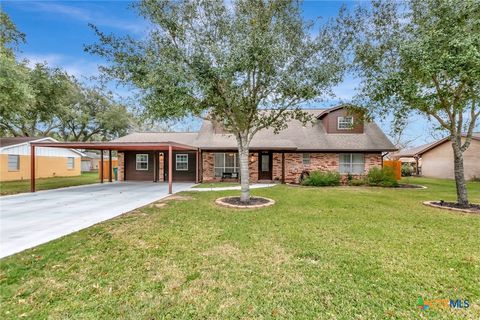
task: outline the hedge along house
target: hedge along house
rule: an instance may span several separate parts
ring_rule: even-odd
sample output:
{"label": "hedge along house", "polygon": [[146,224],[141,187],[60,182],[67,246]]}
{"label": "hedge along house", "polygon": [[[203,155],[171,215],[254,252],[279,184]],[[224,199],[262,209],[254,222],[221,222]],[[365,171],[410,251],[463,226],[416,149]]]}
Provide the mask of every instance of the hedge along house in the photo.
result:
{"label": "hedge along house", "polygon": [[[337,171],[344,175],[362,175],[374,166],[382,166],[383,153],[397,150],[377,125],[372,122],[366,122],[349,113],[343,105],[329,109],[318,109],[304,110],[311,114],[315,120],[313,124],[304,125],[296,120],[290,121],[286,129],[277,134],[270,130],[261,130],[253,138],[250,148],[250,181],[254,183],[260,181],[274,181],[288,183],[297,183],[303,171],[324,170]],[[238,151],[234,136],[224,131],[222,127],[209,121],[204,121],[199,132],[136,132],[112,141],[103,143],[61,143],[56,146],[103,150],[118,150],[118,172],[120,181],[129,180],[163,182],[168,180],[170,185],[176,181],[189,181],[193,182],[238,179],[239,175]]]}
{"label": "hedge along house", "polygon": [[[0,138],[0,181],[30,180],[31,172],[31,167],[30,163],[31,151],[30,144],[39,142],[46,143],[52,143],[59,142],[52,138],[24,137],[9,137],[5,138]],[[35,166],[37,168],[36,175],[39,178],[44,178],[60,176],[77,176],[81,174],[81,158],[83,154],[77,150],[73,149],[55,148],[40,148],[37,150]]]}

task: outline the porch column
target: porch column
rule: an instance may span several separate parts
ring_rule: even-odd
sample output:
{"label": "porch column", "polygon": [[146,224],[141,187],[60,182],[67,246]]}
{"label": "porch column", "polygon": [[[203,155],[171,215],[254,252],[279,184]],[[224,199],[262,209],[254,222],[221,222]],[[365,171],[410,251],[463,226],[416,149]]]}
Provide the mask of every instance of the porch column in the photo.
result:
{"label": "porch column", "polygon": [[158,171],[158,153],[159,152],[155,151],[153,153],[153,182],[157,182],[158,181],[157,177]]}
{"label": "porch column", "polygon": [[196,178],[195,183],[199,183],[199,157],[200,159],[199,155],[199,151],[197,148],[196,155]]}
{"label": "porch column", "polygon": [[112,182],[112,150],[109,150],[109,182]]}
{"label": "porch column", "polygon": [[100,173],[100,183],[103,183],[104,177],[104,159],[103,150],[99,150],[101,151],[100,158],[100,169],[99,167]]}
{"label": "porch column", "polygon": [[172,147],[173,146],[169,145],[168,152],[169,153],[168,156],[168,184],[169,194],[172,194],[172,184],[173,176],[172,178],[173,172],[173,167],[172,169],[173,164],[172,157],[173,159],[172,151]]}
{"label": "porch column", "polygon": [[35,192],[35,154],[35,146],[33,145],[31,145],[31,166],[31,188],[31,192]]}
{"label": "porch column", "polygon": [[282,183],[285,183],[285,152],[282,152]]}

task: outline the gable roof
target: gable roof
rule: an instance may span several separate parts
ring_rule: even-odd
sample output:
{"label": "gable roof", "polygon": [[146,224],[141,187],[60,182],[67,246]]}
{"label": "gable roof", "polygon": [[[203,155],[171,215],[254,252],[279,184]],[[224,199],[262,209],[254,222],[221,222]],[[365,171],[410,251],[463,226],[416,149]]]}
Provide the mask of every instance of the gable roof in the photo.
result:
{"label": "gable roof", "polygon": [[111,141],[114,142],[139,143],[178,143],[191,146],[196,146],[195,141],[198,135],[198,132],[135,132]]}
{"label": "gable roof", "polygon": [[[362,152],[372,151],[376,152],[397,150],[377,125],[372,122],[365,123],[363,133],[327,133],[322,122],[318,120],[305,126],[299,120],[290,120],[287,128],[276,134],[270,129],[260,130],[253,138],[250,145],[250,149],[255,150],[267,149],[272,150],[321,151],[331,152],[354,151]],[[161,143],[176,142],[207,150],[237,150],[236,140],[233,134],[218,132],[211,121],[204,120],[199,132],[136,132],[112,141],[113,142],[140,142]],[[345,106],[339,106],[329,109],[302,109],[316,118],[326,113],[343,108]]]}
{"label": "gable roof", "polygon": [[[37,142],[50,142],[54,143],[59,141],[50,137],[7,137],[5,138],[0,138],[0,151],[4,151],[5,149],[9,149],[13,147],[20,146],[26,144]],[[75,149],[68,149],[70,150],[80,155],[80,156],[84,156],[85,155],[81,152]]]}
{"label": "gable roof", "polygon": [[44,137],[4,137],[0,138],[0,147],[12,146],[15,145],[22,144],[27,142],[41,140],[46,138]]}
{"label": "gable roof", "polygon": [[327,109],[323,109],[316,117],[319,119],[321,119],[323,118],[330,113],[344,108],[348,105],[341,105]]}
{"label": "gable roof", "polygon": [[[415,147],[413,148],[401,150],[393,155],[394,156],[399,158],[402,157],[411,157],[420,156],[430,150],[448,141],[450,141],[450,137],[445,137],[445,138]],[[472,139],[475,140],[479,140],[480,142],[480,132],[477,132],[472,134]],[[462,136],[465,137],[465,135]]]}
{"label": "gable roof", "polygon": [[[386,151],[397,150],[380,129],[374,122],[366,123],[364,127],[364,133],[359,134],[351,133],[327,133],[323,125],[322,121],[316,121],[312,124],[303,125],[299,120],[292,120],[288,123],[288,127],[276,134],[270,129],[261,130],[252,138],[250,149],[275,149],[305,151]],[[237,148],[235,137],[231,134],[215,134],[212,123],[208,121],[204,121],[197,140],[198,145],[206,149]],[[325,112],[325,109],[303,109],[314,117],[317,117]]]}

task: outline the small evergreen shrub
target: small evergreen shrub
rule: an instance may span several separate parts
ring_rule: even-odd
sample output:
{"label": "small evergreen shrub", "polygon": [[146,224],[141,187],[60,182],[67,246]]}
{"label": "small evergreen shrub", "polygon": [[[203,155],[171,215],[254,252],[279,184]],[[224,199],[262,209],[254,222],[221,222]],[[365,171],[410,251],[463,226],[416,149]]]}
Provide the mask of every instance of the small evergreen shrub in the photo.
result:
{"label": "small evergreen shrub", "polygon": [[339,173],[338,172],[330,171],[313,171],[302,181],[302,185],[307,186],[336,186],[340,185],[341,177]]}
{"label": "small evergreen shrub", "polygon": [[401,175],[405,177],[407,176],[411,176],[413,171],[413,169],[410,164],[406,163],[403,163],[401,169]]}
{"label": "small evergreen shrub", "polygon": [[353,179],[349,181],[349,185],[352,186],[361,186],[366,184],[366,183],[364,179]]}
{"label": "small evergreen shrub", "polygon": [[393,168],[389,167],[377,168],[379,167],[374,167],[369,170],[366,178],[367,184],[371,186],[393,187],[397,187],[398,185]]}

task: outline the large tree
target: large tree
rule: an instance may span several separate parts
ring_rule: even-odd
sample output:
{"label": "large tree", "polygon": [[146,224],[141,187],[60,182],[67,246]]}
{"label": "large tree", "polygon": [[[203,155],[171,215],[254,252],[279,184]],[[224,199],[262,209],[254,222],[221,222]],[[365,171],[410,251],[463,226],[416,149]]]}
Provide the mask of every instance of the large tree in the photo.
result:
{"label": "large tree", "polygon": [[30,68],[26,60],[18,61],[15,55],[20,44],[25,42],[25,35],[17,29],[15,25],[5,13],[0,10],[0,134],[15,136],[50,136],[80,141],[109,139],[125,133],[130,126],[131,116],[126,107],[118,103],[104,88],[87,86],[78,82],[74,77],[69,75],[63,69],[50,67],[45,63],[40,63]]}
{"label": "large tree", "polygon": [[68,108],[63,114],[59,115],[60,125],[59,135],[65,140],[81,141],[98,140],[108,140],[125,134],[132,121],[132,117],[125,106],[116,102],[111,95],[102,88],[92,87],[94,88],[88,88],[77,85],[77,92],[71,98],[71,103],[72,107]]}
{"label": "large tree", "polygon": [[7,55],[13,57],[15,52],[18,51],[19,45],[25,42],[25,34],[18,30],[16,26],[7,14],[0,9],[0,55]]}
{"label": "large tree", "polygon": [[285,128],[289,119],[297,119],[305,123],[309,121],[309,116],[299,108],[301,103],[314,100],[325,95],[331,87],[339,82],[344,71],[343,54],[343,44],[332,24],[325,23],[314,36],[313,24],[303,20],[299,2],[280,0],[199,1],[144,0],[135,5],[139,13],[151,23],[151,30],[144,40],[136,40],[130,37],[121,38],[105,34],[96,29],[101,43],[87,47],[88,51],[107,57],[111,64],[104,69],[108,75],[140,88],[143,94],[143,103],[148,114],[157,119],[174,119],[192,115],[211,120],[235,136],[239,153],[241,188],[241,201],[249,202],[249,150],[252,139],[258,131],[267,128],[276,132]]}
{"label": "large tree", "polygon": [[457,202],[462,205],[468,205],[467,189],[464,176],[463,155],[470,145],[473,132],[477,125],[480,112],[480,3],[474,0],[457,1],[451,0],[409,0],[402,2],[381,0],[373,2],[370,6],[360,8],[346,21],[346,25],[354,27],[356,38],[354,47],[355,55],[355,69],[363,80],[359,96],[373,112],[394,115],[396,124],[401,126],[412,113],[423,115],[435,122],[439,128],[448,133],[454,153],[454,169],[457,193]]}

